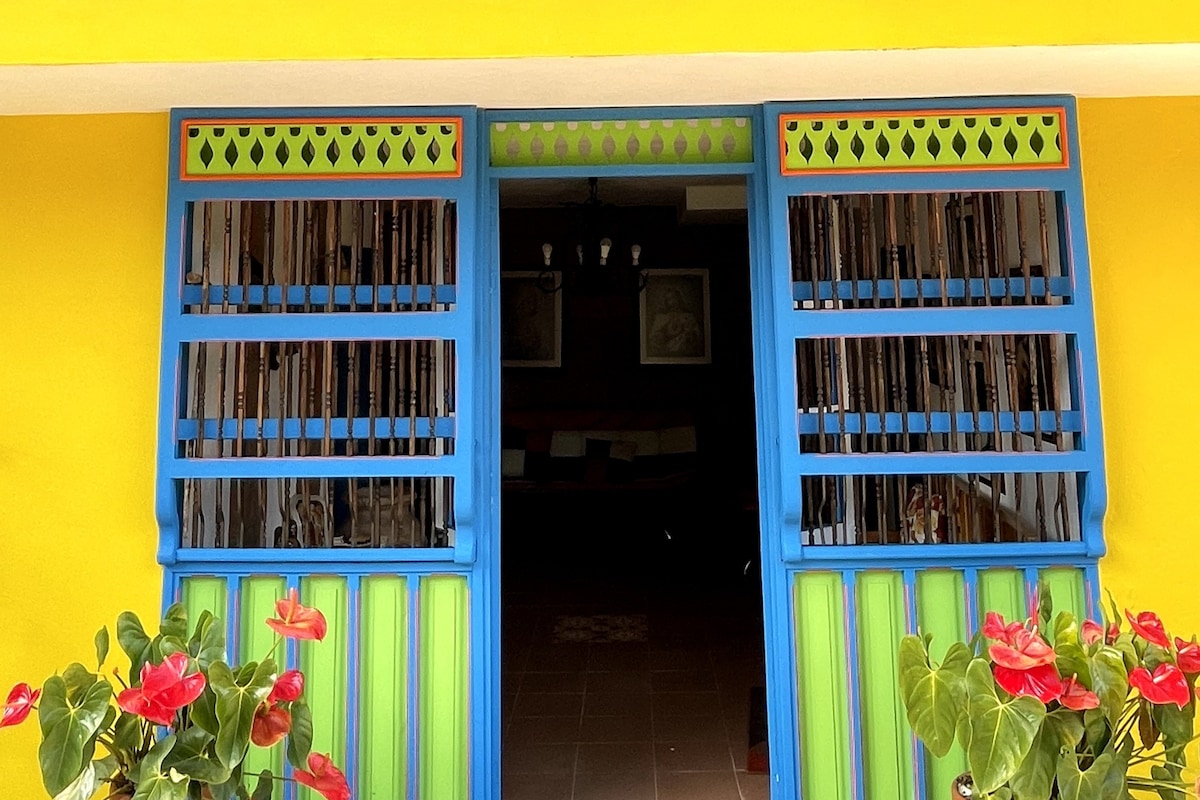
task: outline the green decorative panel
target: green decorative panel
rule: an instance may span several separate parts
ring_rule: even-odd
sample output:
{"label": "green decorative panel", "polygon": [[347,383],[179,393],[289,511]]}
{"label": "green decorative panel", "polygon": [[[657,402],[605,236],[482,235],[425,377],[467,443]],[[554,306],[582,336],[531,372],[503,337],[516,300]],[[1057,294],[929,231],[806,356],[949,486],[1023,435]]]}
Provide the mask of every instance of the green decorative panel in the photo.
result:
{"label": "green decorative panel", "polygon": [[422,578],[419,592],[420,620],[419,652],[420,734],[419,797],[423,800],[466,800],[468,791],[468,672],[469,632],[467,583],[464,576],[439,575]]}
{"label": "green decorative panel", "polygon": [[1040,577],[1049,585],[1054,612],[1070,611],[1080,623],[1086,616],[1087,608],[1085,579],[1082,571],[1074,568],[1065,567],[1040,570]]}
{"label": "green decorative panel", "polygon": [[863,762],[866,800],[894,800],[898,797],[914,797],[914,779],[912,737],[898,689],[898,642],[907,633],[905,592],[901,573],[895,572],[864,572],[857,577],[857,621],[859,684],[862,713]]}
{"label": "green decorative panel", "polygon": [[1026,592],[1023,572],[1015,569],[995,568],[978,572],[978,623],[981,627],[987,612],[992,611],[998,612],[1008,621],[1025,619],[1027,612]]}
{"label": "green decorative panel", "polygon": [[1058,107],[1023,109],[848,113],[785,114],[780,117],[781,167],[783,175],[800,175],[825,172],[893,171],[931,171],[998,168],[1067,168],[1065,109]]}
{"label": "green decorative panel", "polygon": [[851,800],[851,760],[849,744],[849,700],[843,584],[839,573],[811,572],[797,574],[795,585],[795,611],[802,796],[825,800]]}
{"label": "green decorative panel", "polygon": [[181,176],[184,180],[288,178],[301,179],[327,178],[434,177],[454,178],[461,176],[462,120],[457,118],[401,119],[308,119],[189,120],[183,122]]}
{"label": "green decorative panel", "polygon": [[[286,596],[286,584],[284,578],[273,576],[253,576],[241,579],[239,591],[240,619],[239,646],[237,656],[242,663],[261,660],[270,652],[276,641],[276,634],[265,624],[266,620],[275,616],[276,601]],[[280,743],[268,751],[251,746],[245,761],[247,774],[256,774],[268,768],[275,774],[282,774],[284,759],[284,744]],[[282,644],[274,655],[277,662],[282,662]]]}
{"label": "green decorative panel", "polygon": [[408,657],[409,603],[408,580],[394,576],[371,576],[363,579],[361,587],[361,699],[360,718],[361,744],[359,760],[361,772],[360,785],[370,792],[363,797],[401,798],[407,795],[408,755]]}
{"label": "green decorative panel", "polygon": [[490,162],[493,167],[605,166],[752,163],[753,159],[751,121],[745,117],[692,119],[653,119],[495,122],[490,128]]}
{"label": "green decorative panel", "polygon": [[[349,671],[349,612],[350,594],[346,578],[338,576],[320,576],[301,579],[300,603],[321,610],[329,623],[324,641],[301,640],[299,647],[300,667],[306,678],[305,696],[313,712],[314,733],[312,746],[314,752],[330,754],[336,764],[346,765],[347,720],[350,711],[347,698]],[[299,793],[300,800],[320,800],[319,794],[303,787]]]}
{"label": "green decorative panel", "polygon": [[[936,660],[941,661],[952,642],[969,640],[971,634],[967,632],[965,582],[961,571],[946,569],[919,571],[916,581],[916,602],[918,626],[920,632],[934,636],[930,645],[931,656]],[[944,758],[938,759],[926,752],[926,777],[927,796],[931,798],[942,796],[955,777],[967,770],[966,755],[956,743]]]}
{"label": "green decorative panel", "polygon": [[181,580],[181,600],[188,614],[189,626],[193,626],[203,611],[208,611],[225,625],[229,623],[227,616],[227,583],[224,577],[191,576]]}

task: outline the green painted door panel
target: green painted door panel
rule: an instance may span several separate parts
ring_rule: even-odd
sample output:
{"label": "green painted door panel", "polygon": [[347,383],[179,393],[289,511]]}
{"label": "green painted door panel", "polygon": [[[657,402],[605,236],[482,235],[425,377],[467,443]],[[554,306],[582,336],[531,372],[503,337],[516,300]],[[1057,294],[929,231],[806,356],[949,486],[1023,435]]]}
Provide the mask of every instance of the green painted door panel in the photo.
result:
{"label": "green painted door panel", "polygon": [[794,606],[797,646],[797,668],[802,791],[805,797],[826,800],[849,800],[851,796],[851,776],[849,722],[849,704],[843,586],[840,574],[829,572],[798,573],[795,582]]}
{"label": "green painted door panel", "polygon": [[[953,641],[966,641],[969,637],[966,627],[965,583],[962,571],[945,569],[918,572],[916,582],[916,599],[918,626],[921,632],[933,636],[930,648],[932,658],[940,662]],[[928,797],[935,798],[946,791],[953,779],[967,769],[966,757],[961,747],[956,743],[947,755],[940,759],[925,753],[925,783]]]}
{"label": "green painted door panel", "polygon": [[420,695],[419,796],[421,800],[466,800],[468,791],[468,664],[469,643],[468,598],[466,577],[437,574],[420,580],[419,598],[420,614],[420,669],[418,681]]}
{"label": "green painted door panel", "polygon": [[[350,594],[346,578],[338,576],[317,576],[302,579],[300,589],[301,604],[321,609],[329,625],[324,641],[301,641],[299,648],[299,662],[306,679],[305,694],[313,713],[314,733],[312,747],[313,752],[330,754],[336,764],[346,764],[346,746],[348,713],[349,643],[349,610]],[[320,800],[319,795],[303,787],[298,796],[303,800]]]}
{"label": "green painted door panel", "polygon": [[1040,576],[1049,586],[1055,614],[1062,611],[1070,611],[1081,625],[1086,616],[1086,597],[1084,575],[1080,570],[1073,568],[1053,568],[1041,570]]}
{"label": "green painted door panel", "polygon": [[[286,595],[286,584],[284,578],[272,576],[252,576],[241,579],[239,591],[240,621],[239,642],[237,657],[242,663],[262,660],[273,648],[277,635],[265,624],[266,620],[275,616],[275,603]],[[282,774],[284,759],[284,742],[268,750],[251,747],[245,761],[246,774],[256,774],[267,768],[277,775]],[[275,659],[283,670],[283,644],[274,653]]]}
{"label": "green painted door panel", "polygon": [[361,626],[360,795],[361,800],[388,800],[406,797],[408,772],[408,670],[409,591],[407,579],[395,576],[374,576],[363,579],[361,587]]}
{"label": "green painted door panel", "polygon": [[982,624],[985,614],[990,611],[999,612],[1008,621],[1024,619],[1027,613],[1025,590],[1024,573],[1018,569],[995,568],[979,571],[978,576],[978,606],[979,624]]}

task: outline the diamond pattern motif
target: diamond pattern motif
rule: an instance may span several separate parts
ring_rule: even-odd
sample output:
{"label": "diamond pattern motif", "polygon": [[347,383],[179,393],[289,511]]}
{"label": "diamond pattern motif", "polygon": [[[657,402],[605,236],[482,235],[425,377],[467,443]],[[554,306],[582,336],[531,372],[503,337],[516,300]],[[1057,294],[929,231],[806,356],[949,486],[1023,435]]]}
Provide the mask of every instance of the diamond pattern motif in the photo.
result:
{"label": "diamond pattern motif", "polygon": [[460,144],[462,125],[461,119],[381,119],[368,122],[330,119],[288,120],[184,121],[182,179],[327,178],[382,177],[457,177],[461,175]]}
{"label": "diamond pattern motif", "polygon": [[753,159],[751,122],[747,117],[693,119],[525,121],[492,123],[490,132],[490,163],[494,167],[610,166],[625,165],[728,163],[751,163]]}
{"label": "diamond pattern motif", "polygon": [[977,169],[1012,167],[1039,168],[1065,168],[1068,164],[1063,136],[1066,129],[1064,108],[1056,107],[998,111],[923,111],[851,115],[827,113],[782,115],[779,121],[784,145],[782,175],[798,175],[824,172]]}

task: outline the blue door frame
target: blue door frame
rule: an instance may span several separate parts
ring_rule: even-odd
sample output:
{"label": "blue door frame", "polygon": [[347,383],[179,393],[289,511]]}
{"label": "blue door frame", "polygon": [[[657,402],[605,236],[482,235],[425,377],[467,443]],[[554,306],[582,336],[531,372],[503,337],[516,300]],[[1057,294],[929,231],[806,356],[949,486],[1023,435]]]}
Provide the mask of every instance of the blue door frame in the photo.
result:
{"label": "blue door frame", "polygon": [[[176,111],[172,114],[171,164],[180,165],[182,119],[372,117],[454,114],[463,118],[461,177],[452,183],[434,179],[304,180],[191,183],[172,175],[168,207],[157,506],[160,525],[159,560],[166,572],[164,604],[179,598],[183,580],[196,575],[227,576],[232,582],[270,567],[292,587],[313,571],[347,574],[355,588],[361,576],[383,572],[419,578],[446,573],[467,578],[469,611],[469,798],[499,800],[501,772],[500,416],[499,185],[504,179],[744,175],[747,182],[765,651],[773,798],[801,796],[801,737],[798,725],[796,575],[809,570],[836,572],[852,587],[861,570],[902,570],[906,592],[915,591],[918,570],[928,566],[966,571],[966,624],[978,618],[973,576],[990,567],[1044,568],[1068,565],[1085,570],[1093,602],[1097,560],[1104,548],[1100,525],[1105,505],[1095,352],[1074,105],[1071,97],[705,107],[488,111],[473,109],[232,109]],[[306,458],[301,465],[183,460],[175,432],[184,413],[178,394],[181,343],[207,337],[230,340],[314,335],[300,317],[201,319],[182,314],[180,261],[188,203],[197,199],[356,198],[453,197],[459,204],[460,312],[435,330],[416,318],[326,319],[322,335],[338,338],[452,337],[459,341],[459,449],[445,464],[371,464]],[[855,456],[838,463],[799,453],[795,391],[794,341],[805,336],[901,335],[1023,330],[1022,326],[1075,334],[1083,434],[1078,450],[1049,456],[956,454],[953,466],[942,456]],[[1023,309],[947,309],[923,313],[822,311],[818,316],[798,313],[793,308],[785,203],[790,194],[1051,188],[1067,197],[1064,229],[1070,231],[1073,304],[1044,312],[1036,323],[1022,322]],[[455,477],[457,542],[452,551],[355,551],[347,561],[334,552],[180,550],[177,483],[182,476],[268,477],[285,468],[314,475],[451,474]],[[1083,497],[1083,541],[1076,543],[1025,545],[940,545],[903,548],[801,546],[799,535],[799,476],[815,472],[987,472],[1003,462],[1004,471],[1059,469],[1091,475]],[[907,109],[1018,108],[1056,103],[1066,110],[1069,168],[1051,172],[991,170],[872,173],[796,177],[784,174],[780,151],[779,115],[793,111],[899,112]],[[753,158],[740,163],[665,163],[505,165],[491,162],[494,124],[714,119],[732,117],[750,121]],[[855,623],[847,621],[847,657],[854,661]],[[863,782],[856,778],[848,798],[864,799]],[[861,772],[861,740],[848,746]],[[909,596],[909,626],[915,625],[915,604]],[[418,792],[414,777],[409,782],[409,797]]]}

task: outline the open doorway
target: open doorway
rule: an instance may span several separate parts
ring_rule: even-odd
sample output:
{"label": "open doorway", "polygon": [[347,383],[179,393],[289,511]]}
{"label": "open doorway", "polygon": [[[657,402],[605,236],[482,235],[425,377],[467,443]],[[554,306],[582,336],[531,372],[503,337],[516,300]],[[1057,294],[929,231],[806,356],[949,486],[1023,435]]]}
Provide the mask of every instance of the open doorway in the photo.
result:
{"label": "open doorway", "polygon": [[500,183],[502,351],[503,793],[505,800],[738,800],[768,797],[761,577],[758,525],[748,228],[742,178],[516,179]]}

